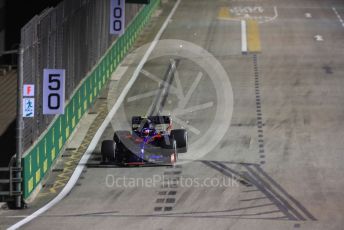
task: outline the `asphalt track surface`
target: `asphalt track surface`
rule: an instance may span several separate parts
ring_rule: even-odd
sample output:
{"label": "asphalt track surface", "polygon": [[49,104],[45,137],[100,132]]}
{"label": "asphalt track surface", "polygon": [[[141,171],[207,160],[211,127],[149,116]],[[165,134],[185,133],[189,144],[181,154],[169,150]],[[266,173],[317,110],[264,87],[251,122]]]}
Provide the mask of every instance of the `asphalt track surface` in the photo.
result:
{"label": "asphalt track surface", "polygon": [[[344,209],[343,195],[344,185],[342,178],[344,157],[343,153],[344,119],[344,78],[344,27],[340,20],[344,15],[344,1],[302,0],[286,1],[202,0],[182,0],[161,38],[187,41],[204,48],[219,61],[227,73],[233,93],[233,113],[230,126],[222,137],[213,132],[214,137],[221,141],[207,154],[197,157],[197,151],[180,157],[180,164],[174,167],[98,167],[99,160],[100,141],[87,166],[87,170],[67,197],[45,213],[23,227],[25,229],[229,229],[342,229]],[[135,115],[145,115],[154,99],[154,90],[159,89],[159,79],[164,79],[172,58],[179,61],[163,110],[173,115],[176,127],[185,126],[189,131],[191,145],[213,126],[220,130],[225,118],[230,118],[230,114],[221,114],[220,119],[215,119],[217,108],[225,108],[230,101],[219,98],[216,93],[229,85],[224,83],[219,89],[205,69],[194,61],[177,55],[152,58],[145,65],[139,77],[130,90],[121,108],[103,134],[101,140],[112,138],[114,129],[129,128],[130,116]],[[241,29],[240,19],[254,17],[258,22],[259,34],[260,50],[243,54],[241,50]],[[128,68],[119,81],[114,81],[109,90],[109,107],[128,81],[140,59],[140,55],[133,53],[131,59],[122,64]],[[218,18],[221,7],[232,8],[228,20]],[[169,13],[175,2],[170,0],[163,8],[162,18]],[[161,24],[156,23],[149,37],[153,37]],[[278,15],[273,18],[275,5]]]}

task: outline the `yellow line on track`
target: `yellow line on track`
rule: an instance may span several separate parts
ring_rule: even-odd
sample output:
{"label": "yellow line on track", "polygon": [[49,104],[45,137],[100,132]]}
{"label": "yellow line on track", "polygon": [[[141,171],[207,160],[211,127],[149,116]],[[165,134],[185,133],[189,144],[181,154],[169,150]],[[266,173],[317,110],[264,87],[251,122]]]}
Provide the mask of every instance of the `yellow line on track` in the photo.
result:
{"label": "yellow line on track", "polygon": [[252,19],[248,19],[247,22],[247,35],[248,51],[251,52],[261,52],[261,43],[260,38],[259,25],[257,21]]}
{"label": "yellow line on track", "polygon": [[230,19],[231,17],[228,7],[221,7],[218,14],[218,19]]}

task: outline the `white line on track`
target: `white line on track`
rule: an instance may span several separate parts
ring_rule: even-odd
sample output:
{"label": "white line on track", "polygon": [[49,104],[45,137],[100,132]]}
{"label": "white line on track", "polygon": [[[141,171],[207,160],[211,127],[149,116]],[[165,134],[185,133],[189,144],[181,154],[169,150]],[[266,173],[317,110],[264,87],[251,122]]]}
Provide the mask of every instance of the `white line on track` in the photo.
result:
{"label": "white line on track", "polygon": [[312,18],[312,17],[311,13],[305,13],[305,17],[308,18]]}
{"label": "white line on track", "polygon": [[246,22],[245,20],[241,20],[241,37],[242,43],[241,41],[242,47],[242,53],[247,53],[247,39],[246,26]]}
{"label": "white line on track", "polygon": [[[277,19],[278,15],[277,7],[275,6],[273,7],[274,11],[274,16],[273,17],[269,17],[265,20],[265,24],[267,22],[275,21],[273,20]],[[260,21],[259,23],[261,23]]]}
{"label": "white line on track", "polygon": [[344,22],[340,15],[337,11],[335,7],[332,7],[332,9],[336,15],[340,22],[342,26],[343,28],[344,26]]}
{"label": "white line on track", "polygon": [[118,99],[109,113],[95,135],[86,151],[65,187],[62,190],[56,197],[44,206],[25,218],[13,225],[8,228],[8,230],[18,229],[20,227],[31,221],[39,216],[61,201],[72,189],[76,183],[82,172],[88,160],[92,154],[103,133],[125,98],[130,89],[139,75],[139,74],[145,63],[156,46],[159,40],[167,26],[170,20],[174,14],[181,1],[182,0],[177,0],[172,10],[147,50],[147,51],[141,60],[139,64],[135,70],[132,77],[126,85]]}

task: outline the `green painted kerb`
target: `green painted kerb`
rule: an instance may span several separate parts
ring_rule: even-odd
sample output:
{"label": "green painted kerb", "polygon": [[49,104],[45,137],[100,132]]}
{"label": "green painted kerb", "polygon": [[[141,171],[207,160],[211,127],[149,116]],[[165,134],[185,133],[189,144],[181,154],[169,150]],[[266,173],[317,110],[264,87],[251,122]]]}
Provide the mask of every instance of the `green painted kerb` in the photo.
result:
{"label": "green painted kerb", "polygon": [[161,0],[151,0],[150,4],[145,6],[138,14],[130,24],[125,33],[114,42],[109,51],[104,56],[102,60],[86,78],[83,82],[74,92],[74,94],[65,108],[65,114],[58,117],[47,132],[41,137],[39,142],[26,153],[22,159],[23,175],[23,189],[24,199],[28,198],[49,170],[51,166],[60,153],[65,143],[83,115],[94,101],[110,76],[133,44],[139,33],[148,21],[152,13]]}

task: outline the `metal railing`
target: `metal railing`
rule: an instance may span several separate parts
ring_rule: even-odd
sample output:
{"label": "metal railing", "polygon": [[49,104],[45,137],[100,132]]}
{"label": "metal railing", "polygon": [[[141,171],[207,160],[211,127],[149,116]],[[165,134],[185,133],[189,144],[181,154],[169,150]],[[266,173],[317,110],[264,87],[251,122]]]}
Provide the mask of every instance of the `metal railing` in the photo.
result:
{"label": "metal railing", "polygon": [[0,200],[9,202],[10,201],[15,201],[15,198],[19,197],[21,201],[22,191],[17,189],[17,185],[21,183],[22,183],[22,179],[17,177],[18,173],[22,172],[21,171],[21,168],[16,166],[15,163],[15,154],[11,159],[10,163],[9,163],[8,167],[0,167],[0,196]]}
{"label": "metal railing", "polygon": [[[118,37],[110,34],[109,33],[109,0],[65,0],[55,7],[44,10],[41,14],[36,16],[22,28],[21,35],[21,46],[23,49],[23,84],[35,84],[35,117],[24,119],[23,130],[23,151],[28,150],[48,127],[56,116],[51,116],[43,115],[42,98],[43,68],[66,69],[66,89],[65,93],[67,102],[79,84],[87,74],[96,64],[110,46]],[[143,6],[135,4],[126,4],[125,16],[127,26]]]}

